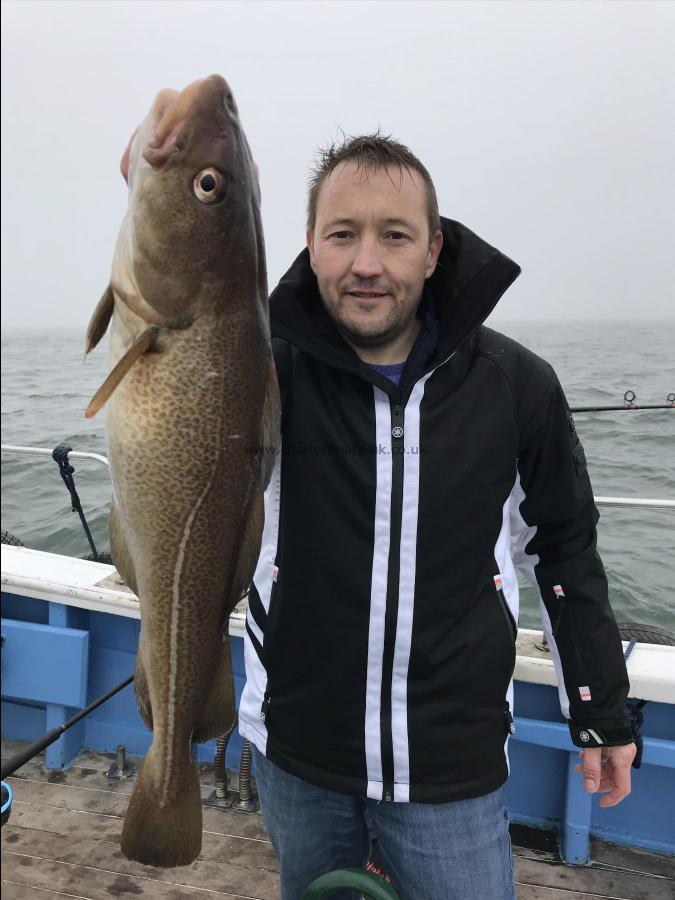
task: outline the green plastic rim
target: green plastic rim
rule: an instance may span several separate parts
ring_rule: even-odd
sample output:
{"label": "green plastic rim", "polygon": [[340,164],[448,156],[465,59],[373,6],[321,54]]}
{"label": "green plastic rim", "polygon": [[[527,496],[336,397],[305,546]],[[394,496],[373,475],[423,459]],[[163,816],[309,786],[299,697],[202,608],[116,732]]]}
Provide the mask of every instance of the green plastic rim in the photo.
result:
{"label": "green plastic rim", "polygon": [[301,900],[317,900],[331,891],[341,888],[359,890],[363,895],[371,900],[399,900],[398,895],[393,889],[378,876],[360,869],[342,869],[331,872],[316,879],[309,887],[303,896]]}

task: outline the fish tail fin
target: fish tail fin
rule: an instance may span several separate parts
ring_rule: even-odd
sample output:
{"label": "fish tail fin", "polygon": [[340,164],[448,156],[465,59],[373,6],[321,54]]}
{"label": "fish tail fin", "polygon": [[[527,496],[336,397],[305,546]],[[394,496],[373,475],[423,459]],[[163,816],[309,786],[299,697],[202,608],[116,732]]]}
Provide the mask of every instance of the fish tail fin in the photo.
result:
{"label": "fish tail fin", "polygon": [[130,800],[122,832],[121,843],[122,852],[128,859],[158,867],[171,867],[187,865],[193,862],[201,853],[202,827],[201,796],[197,769],[191,758],[188,744],[185,751],[185,757],[175,769],[179,776],[171,779],[170,790],[166,793],[164,785],[167,775],[159,770],[154,744],[146,755]]}
{"label": "fish tail fin", "polygon": [[235,714],[235,699],[229,639],[224,639],[222,647],[217,650],[219,657],[216,668],[211,681],[210,688],[193,732],[193,740],[198,744],[225,734],[233,726]]}

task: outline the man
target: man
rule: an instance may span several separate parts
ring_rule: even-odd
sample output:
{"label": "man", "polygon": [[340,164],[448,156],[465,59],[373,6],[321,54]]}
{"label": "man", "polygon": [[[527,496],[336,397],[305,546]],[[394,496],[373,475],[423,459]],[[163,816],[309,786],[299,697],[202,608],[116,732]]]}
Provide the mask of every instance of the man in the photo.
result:
{"label": "man", "polygon": [[557,378],[545,361],[481,324],[519,273],[518,266],[459,223],[440,218],[433,184],[423,165],[401,144],[377,135],[350,140],[321,157],[309,193],[307,245],[270,298],[271,323],[283,407],[281,456],[267,494],[262,549],[249,597],[246,649],[247,682],[240,708],[240,732],[252,742],[263,815],[281,865],[282,900],[298,900],[314,877],[336,868],[363,866],[369,854],[368,813],[377,834],[383,861],[401,898],[408,900],[509,900],[515,893],[503,786],[507,777],[506,743],[511,729],[518,591],[514,563],[539,586],[544,626],[559,677],[561,702],[574,743],[581,747],[587,790],[609,791],[600,804],[615,805],[628,793],[634,747],[624,705],[628,682],[602,565],[595,549],[597,516],[583,452]]}

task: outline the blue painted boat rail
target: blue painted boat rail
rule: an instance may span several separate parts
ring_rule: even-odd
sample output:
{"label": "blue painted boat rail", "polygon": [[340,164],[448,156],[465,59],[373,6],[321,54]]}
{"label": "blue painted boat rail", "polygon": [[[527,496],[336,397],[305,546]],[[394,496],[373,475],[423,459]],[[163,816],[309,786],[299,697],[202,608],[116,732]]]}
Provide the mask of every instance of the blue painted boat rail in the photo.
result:
{"label": "blue painted boat rail", "polygon": [[[587,861],[589,835],[594,834],[608,840],[675,854],[675,824],[664,799],[675,794],[675,699],[672,685],[645,705],[643,766],[633,774],[634,793],[614,810],[599,809],[596,797],[584,793],[582,780],[574,770],[578,752],[561,717],[556,686],[542,682],[553,666],[546,660],[519,657],[515,679],[516,732],[508,742],[511,774],[507,787],[509,808],[514,822],[560,830],[563,859],[573,864]],[[70,666],[88,674],[86,700],[96,698],[132,671],[140,629],[139,619],[10,594],[6,582],[2,590],[4,623],[37,618],[58,624],[57,629],[89,630],[88,660],[61,657],[55,670]],[[144,756],[152,739],[137,711],[131,685],[86,717],[45,751],[47,768],[64,768],[84,748],[111,753],[122,743],[131,755]],[[3,737],[30,741],[67,719],[70,711],[56,694],[49,703],[26,699],[20,701],[3,693]],[[639,686],[641,655],[660,657],[671,671],[675,671],[675,648],[638,645],[630,663],[638,695],[650,693]],[[231,636],[236,695],[240,697],[244,682],[243,638]],[[228,748],[227,767],[236,768],[241,754],[242,740],[236,732]],[[213,762],[216,742],[195,746],[195,756],[201,762]],[[94,567],[100,564],[77,561],[71,564]],[[26,555],[24,548],[5,548],[18,554]],[[525,638],[534,641],[537,633],[522,632]]]}
{"label": "blue painted boat rail", "polygon": [[[517,729],[511,739],[550,748],[569,751],[578,754],[579,749],[571,742],[568,725],[547,721],[521,718],[516,716],[514,722]],[[671,768],[675,768],[675,745],[673,741],[650,738],[645,738],[643,742],[643,764]]]}

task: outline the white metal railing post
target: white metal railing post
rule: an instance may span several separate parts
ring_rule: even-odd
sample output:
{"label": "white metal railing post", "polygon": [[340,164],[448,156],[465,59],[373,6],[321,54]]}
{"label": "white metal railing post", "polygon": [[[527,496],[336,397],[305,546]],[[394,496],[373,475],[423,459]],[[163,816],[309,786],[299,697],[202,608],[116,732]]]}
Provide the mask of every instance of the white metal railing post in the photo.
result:
{"label": "white metal railing post", "polygon": [[[21,455],[28,455],[45,456],[51,459],[53,451],[47,448],[32,447],[4,444],[2,444],[0,449],[4,452],[15,453]],[[104,465],[108,468],[111,468],[108,459],[104,456],[100,454],[71,450],[68,454],[68,460],[91,460]]]}
{"label": "white metal railing post", "polygon": [[632,508],[667,509],[675,509],[675,500],[648,499],[611,497],[594,497],[597,506]]}

